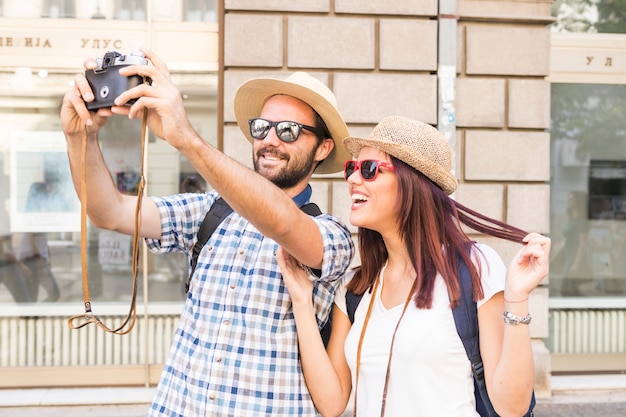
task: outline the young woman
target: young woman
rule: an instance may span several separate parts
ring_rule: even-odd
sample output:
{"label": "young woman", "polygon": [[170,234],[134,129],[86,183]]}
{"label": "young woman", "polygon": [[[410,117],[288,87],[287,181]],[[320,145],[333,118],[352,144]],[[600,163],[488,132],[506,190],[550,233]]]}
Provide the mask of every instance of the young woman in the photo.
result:
{"label": "young woman", "polygon": [[[529,234],[465,208],[448,196],[456,190],[457,182],[451,171],[453,153],[442,135],[430,125],[402,117],[392,116],[381,120],[368,139],[348,137],[343,142],[355,159],[345,163],[345,174],[352,198],[350,220],[358,229],[361,265],[346,280],[346,286],[336,295],[331,338],[326,352],[322,344],[311,300],[312,285],[306,270],[281,249],[277,254],[284,280],[291,295],[298,334],[302,367],[309,390],[320,413],[325,416],[337,416],[344,412],[353,390],[353,411],[356,416],[476,416],[473,381],[469,360],[456,330],[451,308],[459,303],[458,258],[469,267],[477,303],[481,353],[490,400],[500,416],[522,416],[528,411],[533,388],[534,371],[529,328],[528,296],[547,274],[550,239],[535,233]],[[507,269],[497,254],[490,246],[473,242],[462,230],[461,223],[481,233],[515,241],[523,244]],[[346,314],[345,289],[363,295],[352,325]]]}

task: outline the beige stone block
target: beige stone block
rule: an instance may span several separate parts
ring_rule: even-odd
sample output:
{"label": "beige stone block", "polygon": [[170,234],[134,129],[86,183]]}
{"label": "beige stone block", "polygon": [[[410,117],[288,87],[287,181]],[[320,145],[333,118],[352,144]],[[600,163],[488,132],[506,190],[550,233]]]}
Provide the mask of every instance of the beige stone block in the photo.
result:
{"label": "beige stone block", "polygon": [[550,99],[551,95],[550,88],[550,83],[546,80],[518,79],[509,79],[508,108],[508,123],[509,127],[518,128],[550,128],[550,114],[551,108]]}
{"label": "beige stone block", "polygon": [[535,373],[535,383],[534,390],[537,398],[549,398],[551,395],[551,385],[550,381],[551,371],[551,355],[542,339],[549,338],[549,291],[547,287],[538,287],[530,294],[529,301],[529,312],[532,318],[529,328],[532,340],[532,345]]}
{"label": "beige stone block", "polygon": [[330,4],[328,0],[265,0],[261,1],[239,0],[225,0],[224,3],[225,10],[256,10],[265,12],[268,11],[286,11],[309,12],[328,12],[330,9]]}
{"label": "beige stone block", "polygon": [[523,26],[497,26],[481,24],[479,25],[466,27],[466,73],[472,75],[508,75],[531,76],[549,76],[550,36],[549,29],[545,27]]}
{"label": "beige stone block", "polygon": [[375,124],[373,124],[369,126],[349,126],[349,132],[351,136],[353,136],[363,138],[368,138],[372,131],[375,126]]}
{"label": "beige stone block", "polygon": [[[250,71],[228,70],[224,72],[224,122],[235,122],[236,120],[234,112],[234,98],[237,90],[242,84],[250,79],[264,77],[270,78],[285,79],[294,72],[276,71]],[[310,75],[318,79],[322,82],[328,85],[328,74],[323,72],[309,72]]]}
{"label": "beige stone block", "polygon": [[438,25],[436,20],[416,19],[380,19],[380,68],[388,70],[428,70],[433,71],[437,69],[437,53]]}
{"label": "beige stone block", "polygon": [[454,197],[456,201],[465,206],[482,214],[497,220],[503,221],[504,184],[470,184],[464,183],[459,185]]}
{"label": "beige stone block", "polygon": [[332,214],[344,221],[352,233],[356,233],[358,229],[350,223],[351,204],[352,204],[348,183],[344,181],[337,181],[332,183],[332,189],[331,193],[332,199]]}
{"label": "beige stone block", "polygon": [[283,63],[283,16],[265,15],[255,15],[228,13],[224,19],[224,65],[229,66],[251,66],[280,67]]}
{"label": "beige stone block", "polygon": [[248,167],[252,169],[253,168],[252,153],[252,145],[243,134],[237,125],[224,126],[224,148],[223,152],[227,155]]}
{"label": "beige stone block", "polygon": [[364,18],[337,18],[302,16],[289,16],[288,21],[288,66],[295,68],[334,68],[373,69],[375,65],[375,20]]}
{"label": "beige stone block", "polygon": [[535,374],[535,382],[534,386],[535,396],[538,399],[548,399],[552,397],[551,386],[551,355],[544,342],[539,339],[532,339],[532,346]]}
{"label": "beige stone block", "polygon": [[456,93],[457,125],[461,127],[504,127],[505,117],[505,83],[504,79],[481,78],[458,78],[456,81]]}
{"label": "beige stone block", "polygon": [[[313,173],[313,178],[317,180],[329,180],[327,181],[334,180],[343,180],[343,174],[342,170],[337,172],[328,174],[319,174]],[[342,146],[340,141],[337,146]]]}
{"label": "beige stone block", "polygon": [[397,115],[409,117],[431,124],[435,124],[437,120],[437,79],[435,75],[411,74],[337,73],[334,77],[334,89],[339,105],[339,109],[347,123],[378,123],[384,116]]}
{"label": "beige stone block", "polygon": [[426,15],[433,16],[437,14],[438,8],[438,0],[370,0],[366,1],[360,0],[335,0],[335,11],[339,13],[353,13],[374,14],[421,15]]}
{"label": "beige stone block", "polygon": [[313,202],[318,205],[318,206],[323,213],[329,213],[329,182],[325,181],[314,181],[316,180],[310,182],[312,190],[311,202]]}
{"label": "beige stone block", "polygon": [[550,187],[546,184],[512,184],[508,186],[507,199],[507,222],[529,232],[533,231],[538,233],[549,234],[550,230],[549,225],[550,211]]}
{"label": "beige stone block", "polygon": [[507,267],[521,247],[522,246],[518,243],[496,237],[483,235],[477,235],[469,234],[470,238],[477,242],[485,244],[491,246],[499,255],[504,263]]}
{"label": "beige stone block", "polygon": [[456,61],[456,65],[457,75],[465,72],[466,63],[465,62],[465,48],[464,48],[466,36],[465,31],[465,27],[460,25],[457,28],[457,36],[456,55],[457,53]]}
{"label": "beige stone block", "polygon": [[531,338],[545,338],[549,337],[549,309],[548,304],[549,292],[546,287],[536,287],[530,295],[529,300],[529,312],[532,317],[532,320],[530,324],[530,328]]}
{"label": "beige stone block", "polygon": [[529,181],[549,181],[550,177],[550,140],[549,133],[543,132],[526,132],[490,131],[477,130],[465,132],[465,149],[464,172],[466,180]]}
{"label": "beige stone block", "polygon": [[469,18],[471,17],[483,19],[485,18],[510,20],[514,18],[521,20],[535,20],[543,22],[551,18],[551,5],[554,0],[526,0],[522,1],[518,0],[458,0],[458,13],[463,18]]}

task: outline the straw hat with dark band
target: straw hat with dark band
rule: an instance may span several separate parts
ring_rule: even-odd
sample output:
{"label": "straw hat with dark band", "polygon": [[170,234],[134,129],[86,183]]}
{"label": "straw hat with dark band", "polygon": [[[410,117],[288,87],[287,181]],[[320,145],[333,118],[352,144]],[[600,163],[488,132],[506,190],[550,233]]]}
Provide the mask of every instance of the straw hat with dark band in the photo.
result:
{"label": "straw hat with dark band", "polygon": [[344,145],[355,158],[362,147],[371,147],[379,149],[401,160],[419,171],[430,179],[448,194],[452,194],[457,188],[457,179],[452,173],[452,152],[449,145],[441,133],[431,125],[415,120],[399,116],[390,116],[382,119],[367,138],[348,137],[343,140]]}
{"label": "straw hat with dark band", "polygon": [[323,119],[335,143],[334,148],[330,154],[317,168],[315,172],[321,174],[334,173],[342,170],[344,162],[350,158],[349,154],[340,143],[343,138],[349,136],[348,128],[337,109],[336,99],[333,93],[324,83],[304,72],[296,72],[283,80],[268,78],[260,78],[249,80],[240,86],[235,96],[234,107],[237,123],[250,142],[254,141],[250,134],[248,120],[259,116],[263,106],[267,99],[275,95],[287,95],[297,98],[311,106]]}

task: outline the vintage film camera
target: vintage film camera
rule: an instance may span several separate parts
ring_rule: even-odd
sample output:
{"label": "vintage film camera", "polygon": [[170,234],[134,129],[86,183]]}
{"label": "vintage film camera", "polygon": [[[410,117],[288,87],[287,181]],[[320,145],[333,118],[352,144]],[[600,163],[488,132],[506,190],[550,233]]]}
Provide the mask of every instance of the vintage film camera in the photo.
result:
{"label": "vintage film camera", "polygon": [[[149,83],[152,81],[136,75],[128,77],[121,76],[118,69],[131,65],[145,65],[149,62],[141,52],[134,52],[129,55],[124,55],[115,51],[109,51],[104,54],[104,56],[96,59],[97,64],[97,68],[93,70],[85,70],[85,76],[96,98],[91,102],[86,102],[86,106],[88,110],[96,110],[100,108],[106,108],[114,105],[114,101],[120,94],[129,89],[144,83]],[[128,105],[132,104],[137,99],[128,101]]]}

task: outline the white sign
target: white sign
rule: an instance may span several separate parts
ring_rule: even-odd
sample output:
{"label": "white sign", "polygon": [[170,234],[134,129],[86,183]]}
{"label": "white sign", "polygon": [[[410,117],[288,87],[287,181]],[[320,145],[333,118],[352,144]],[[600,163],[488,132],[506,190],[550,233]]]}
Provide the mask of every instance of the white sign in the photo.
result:
{"label": "white sign", "polygon": [[100,230],[99,237],[98,260],[104,271],[117,270],[126,270],[131,262],[131,236],[118,233],[106,230]]}
{"label": "white sign", "polygon": [[80,203],[72,182],[64,135],[59,131],[38,131],[34,132],[13,132],[11,139],[10,191],[11,211],[11,232],[63,232],[80,231]]}

